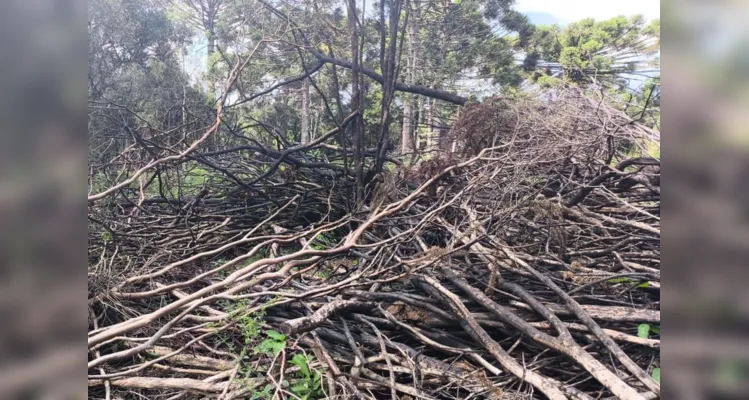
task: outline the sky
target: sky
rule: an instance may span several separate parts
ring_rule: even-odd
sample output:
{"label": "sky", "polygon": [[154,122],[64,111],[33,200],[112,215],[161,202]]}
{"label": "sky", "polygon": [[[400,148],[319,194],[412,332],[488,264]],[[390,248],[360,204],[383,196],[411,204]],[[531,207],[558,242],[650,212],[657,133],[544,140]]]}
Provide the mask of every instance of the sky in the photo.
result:
{"label": "sky", "polygon": [[515,7],[516,11],[551,14],[563,23],[567,23],[590,17],[599,20],[607,19],[621,15],[630,16],[642,13],[648,20],[660,18],[660,0],[516,0]]}

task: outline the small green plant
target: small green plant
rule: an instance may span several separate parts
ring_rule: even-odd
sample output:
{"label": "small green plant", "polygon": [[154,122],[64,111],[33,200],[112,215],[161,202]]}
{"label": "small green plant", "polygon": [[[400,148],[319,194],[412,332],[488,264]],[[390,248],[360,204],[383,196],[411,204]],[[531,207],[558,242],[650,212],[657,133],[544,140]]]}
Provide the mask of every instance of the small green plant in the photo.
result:
{"label": "small green plant", "polygon": [[238,373],[239,377],[237,380],[241,383],[244,383],[245,385],[249,385],[254,371],[253,370],[252,365],[248,364],[246,364],[243,369],[242,367]]}
{"label": "small green plant", "polygon": [[253,384],[252,378],[254,373],[252,365],[243,363],[242,359],[243,360],[246,354],[246,349],[247,348],[243,349],[238,357],[236,362],[240,363],[241,368],[238,370],[237,376],[234,380],[239,383],[249,388],[252,388]]}
{"label": "small green plant", "polygon": [[327,268],[323,267],[325,266],[320,266],[316,271],[314,274],[315,277],[321,279],[327,279],[334,273],[333,269]]}
{"label": "small green plant", "polygon": [[[218,341],[226,345],[230,353],[235,354],[235,347],[233,339],[226,331],[219,331],[215,336]],[[218,325],[216,325],[216,331],[218,331]],[[209,327],[210,329],[214,329],[213,327]]]}
{"label": "small green plant", "polygon": [[331,234],[327,233],[320,233],[314,237],[310,246],[310,247],[316,250],[325,250],[335,245],[335,239]]}
{"label": "small green plant", "polygon": [[638,327],[638,337],[646,339],[650,336],[651,332],[656,335],[660,335],[660,328],[656,326],[653,326],[649,324],[640,324]]}
{"label": "small green plant", "polygon": [[[649,338],[651,334],[658,335],[660,334],[660,327],[656,326],[653,326],[649,324],[639,324],[638,327],[638,337],[645,339]],[[654,368],[651,374],[652,378],[656,381],[660,383],[660,368]]]}
{"label": "small green plant", "polygon": [[238,328],[240,329],[245,345],[249,345],[253,343],[259,338],[266,315],[264,309],[257,312],[249,312],[245,311],[250,307],[248,301],[244,299],[232,304],[222,300],[217,303],[220,306],[230,314],[230,318],[236,318]]}
{"label": "small green plant", "polygon": [[238,323],[243,335],[246,346],[252,343],[259,337],[261,330],[262,325],[264,318],[264,313],[254,313],[250,314],[244,315],[239,318]]}
{"label": "small green plant", "polygon": [[265,385],[262,391],[255,391],[250,398],[250,400],[269,399],[271,398],[274,385],[272,384],[269,384]]}
{"label": "small green plant", "polygon": [[634,289],[635,288],[639,288],[641,289],[650,287],[650,283],[648,282],[638,283],[639,281],[638,280],[627,277],[619,277],[617,278],[612,278],[607,280],[608,283],[624,283],[633,284]]}
{"label": "small green plant", "polygon": [[617,278],[613,278],[606,281],[609,283],[635,283],[636,281],[630,278],[626,277],[621,277]]}
{"label": "small green plant", "polygon": [[638,327],[638,337],[647,339],[649,336],[650,329],[650,325],[648,324],[640,324]]}
{"label": "small green plant", "polygon": [[651,375],[653,379],[659,383],[660,383],[660,368],[654,368]]}
{"label": "small green plant", "polygon": [[290,391],[299,397],[303,400],[308,400],[323,395],[321,388],[321,376],[319,372],[310,369],[309,365],[313,358],[300,353],[297,353],[291,358],[290,363],[299,367],[299,371],[297,372],[298,380],[290,387]]}
{"label": "small green plant", "polygon": [[286,336],[276,331],[272,330],[268,330],[265,332],[268,338],[259,343],[254,349],[255,354],[263,353],[274,356],[281,352],[282,350],[286,348]]}

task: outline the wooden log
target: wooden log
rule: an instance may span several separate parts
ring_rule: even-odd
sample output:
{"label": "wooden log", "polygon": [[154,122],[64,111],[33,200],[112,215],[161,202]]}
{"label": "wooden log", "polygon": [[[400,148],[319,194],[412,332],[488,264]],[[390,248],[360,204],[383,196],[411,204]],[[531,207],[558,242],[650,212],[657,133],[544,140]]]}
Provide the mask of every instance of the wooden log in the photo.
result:
{"label": "wooden log", "polygon": [[376,307],[376,303],[353,300],[339,300],[333,301],[317,310],[311,315],[290,320],[283,322],[279,327],[284,334],[289,335],[306,332],[310,331],[322,325],[332,315],[339,312],[347,310],[354,310],[365,311]]}

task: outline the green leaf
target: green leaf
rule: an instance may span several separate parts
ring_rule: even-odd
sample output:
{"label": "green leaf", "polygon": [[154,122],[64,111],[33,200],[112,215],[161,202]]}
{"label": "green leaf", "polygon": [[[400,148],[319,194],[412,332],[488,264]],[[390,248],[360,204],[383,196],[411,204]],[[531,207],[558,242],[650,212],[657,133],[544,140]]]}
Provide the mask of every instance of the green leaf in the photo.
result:
{"label": "green leaf", "polygon": [[649,336],[650,329],[650,325],[648,324],[640,324],[638,327],[638,337],[647,339]]}
{"label": "green leaf", "polygon": [[659,383],[660,383],[660,368],[654,368],[652,372],[652,378]]}
{"label": "green leaf", "polygon": [[308,387],[304,384],[296,384],[290,387],[290,391],[298,395],[306,392],[309,391]]}
{"label": "green leaf", "polygon": [[609,283],[632,283],[636,282],[632,279],[627,277],[621,277],[617,278],[613,278],[606,281]]}
{"label": "green leaf", "polygon": [[284,342],[274,342],[271,346],[271,350],[274,356],[275,355],[279,353],[286,348],[286,343]]}
{"label": "green leaf", "polygon": [[298,366],[302,363],[306,362],[306,360],[303,354],[299,353],[295,353],[297,354],[294,354],[290,362],[291,363]]}
{"label": "green leaf", "polygon": [[267,330],[266,332],[267,336],[268,336],[278,341],[285,341],[286,337],[282,334],[274,330]]}
{"label": "green leaf", "polygon": [[653,334],[659,335],[660,333],[660,327],[658,326],[651,326],[650,329]]}
{"label": "green leaf", "polygon": [[248,365],[243,371],[242,376],[243,374],[243,377],[248,379],[252,376],[253,370],[253,369],[252,365]]}
{"label": "green leaf", "polygon": [[273,384],[267,384],[262,391],[256,392],[255,391],[252,395],[251,400],[263,399],[267,399],[271,394],[271,390],[273,390],[274,386]]}
{"label": "green leaf", "polygon": [[262,353],[269,353],[273,355],[276,355],[286,347],[286,341],[281,342],[271,339],[267,339],[263,341],[253,349],[255,354]]}
{"label": "green leaf", "polygon": [[644,282],[644,283],[637,285],[636,288],[646,288],[650,287],[650,283],[648,282]]}
{"label": "green leaf", "polygon": [[310,377],[310,372],[308,367],[308,363],[306,357],[300,353],[296,353],[292,358],[290,362],[300,368],[300,373],[305,377]]}

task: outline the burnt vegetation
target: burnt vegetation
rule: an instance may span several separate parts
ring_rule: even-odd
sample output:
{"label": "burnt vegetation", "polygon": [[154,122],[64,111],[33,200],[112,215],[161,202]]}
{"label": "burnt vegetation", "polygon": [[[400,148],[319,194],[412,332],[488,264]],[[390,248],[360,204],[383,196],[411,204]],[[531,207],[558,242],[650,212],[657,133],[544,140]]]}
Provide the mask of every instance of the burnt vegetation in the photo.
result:
{"label": "burnt vegetation", "polygon": [[[164,99],[169,120],[158,126],[135,105],[106,98],[92,100],[91,123],[100,127],[90,132],[88,397],[93,398],[313,399],[317,398],[486,399],[650,399],[659,397],[660,299],[660,134],[609,103],[606,93],[562,86],[467,102],[442,122],[439,140],[419,154],[397,154],[391,130],[395,92],[451,100],[449,92],[399,81],[396,64],[399,42],[410,2],[393,0],[380,7],[380,29],[354,22],[355,5],[312,23],[328,24],[352,37],[374,35],[383,46],[366,69],[356,60],[340,61],[354,53],[351,40],[321,53],[319,43],[336,40],[329,27],[312,34],[296,24],[296,10],[260,1],[255,12],[276,19],[264,38],[286,57],[300,57],[311,87],[323,86],[315,73],[325,64],[331,88],[354,78],[381,87],[375,107],[354,84],[350,100],[317,94],[330,126],[302,143],[300,135],[287,136],[282,116],[245,100],[242,112],[226,101],[229,91],[261,93],[241,86],[252,85],[254,54],[224,55],[219,40],[213,57],[229,57],[231,66],[214,103],[186,90],[181,98]],[[299,81],[292,71],[279,87]]]}

